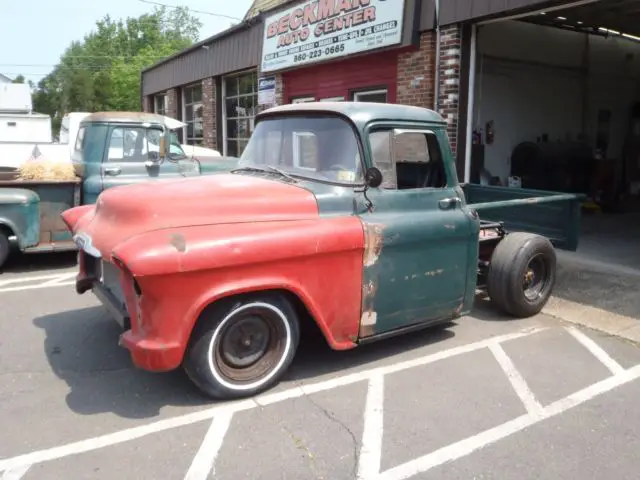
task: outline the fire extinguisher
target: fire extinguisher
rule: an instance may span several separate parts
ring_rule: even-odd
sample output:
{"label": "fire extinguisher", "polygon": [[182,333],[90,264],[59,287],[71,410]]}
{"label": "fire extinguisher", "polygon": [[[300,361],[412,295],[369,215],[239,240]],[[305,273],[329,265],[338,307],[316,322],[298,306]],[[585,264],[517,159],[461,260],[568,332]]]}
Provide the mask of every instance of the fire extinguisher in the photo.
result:
{"label": "fire extinguisher", "polygon": [[485,137],[487,145],[488,144],[492,144],[494,139],[494,124],[493,120],[486,122]]}

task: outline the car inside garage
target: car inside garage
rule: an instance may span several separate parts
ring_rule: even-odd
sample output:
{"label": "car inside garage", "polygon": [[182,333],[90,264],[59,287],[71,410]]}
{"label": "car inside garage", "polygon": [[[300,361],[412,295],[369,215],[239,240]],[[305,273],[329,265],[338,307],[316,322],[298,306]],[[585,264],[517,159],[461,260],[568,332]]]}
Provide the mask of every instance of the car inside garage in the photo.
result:
{"label": "car inside garage", "polygon": [[471,121],[467,131],[470,137],[468,180],[476,183],[584,194],[581,246],[578,253],[597,261],[640,270],[640,173],[640,0],[600,0],[579,3],[573,6],[539,11],[505,19],[493,19],[475,26],[471,44],[475,51],[471,64],[476,77],[470,80],[469,98]]}

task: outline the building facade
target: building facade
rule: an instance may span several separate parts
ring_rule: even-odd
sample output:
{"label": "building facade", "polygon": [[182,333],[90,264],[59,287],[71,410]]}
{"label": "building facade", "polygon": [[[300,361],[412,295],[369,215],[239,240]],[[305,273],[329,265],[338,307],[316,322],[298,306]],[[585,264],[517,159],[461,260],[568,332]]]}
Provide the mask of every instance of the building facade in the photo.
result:
{"label": "building facade", "polygon": [[474,50],[475,24],[509,16],[517,16],[538,9],[552,9],[568,1],[528,0],[439,0],[307,0],[303,1],[257,0],[242,23],[164,60],[142,72],[142,106],[145,111],[152,111],[180,119],[188,125],[180,133],[183,143],[197,144],[216,149],[226,156],[240,156],[251,134],[256,113],[273,105],[311,101],[368,101],[397,103],[437,109],[447,122],[450,141],[458,159],[458,173],[468,179],[468,166],[471,147],[471,130],[468,124],[470,92],[473,88]]}

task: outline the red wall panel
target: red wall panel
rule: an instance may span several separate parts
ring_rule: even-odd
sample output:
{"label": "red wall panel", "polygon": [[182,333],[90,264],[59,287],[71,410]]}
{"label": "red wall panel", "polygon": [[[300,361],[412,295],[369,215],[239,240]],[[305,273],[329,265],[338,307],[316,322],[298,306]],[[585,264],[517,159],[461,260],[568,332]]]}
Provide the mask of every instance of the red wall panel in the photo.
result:
{"label": "red wall panel", "polygon": [[285,103],[291,103],[292,99],[302,97],[313,97],[317,100],[334,97],[344,97],[346,101],[351,99],[351,92],[355,90],[386,88],[388,92],[388,102],[395,103],[397,87],[397,52],[388,52],[350,58],[343,60],[299,69],[283,73]]}

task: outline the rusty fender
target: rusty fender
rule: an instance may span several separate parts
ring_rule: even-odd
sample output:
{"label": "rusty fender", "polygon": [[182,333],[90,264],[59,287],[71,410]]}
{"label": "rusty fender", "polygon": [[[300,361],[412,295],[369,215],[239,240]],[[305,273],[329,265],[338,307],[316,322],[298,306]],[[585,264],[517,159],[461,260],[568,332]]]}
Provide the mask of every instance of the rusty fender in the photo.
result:
{"label": "rusty fender", "polygon": [[95,205],[92,204],[88,205],[84,205],[71,208],[66,210],[61,213],[61,217],[71,232],[76,233],[78,229],[88,222],[95,212]]}
{"label": "rusty fender", "polygon": [[363,222],[364,241],[363,272],[361,315],[359,329],[359,337],[367,337],[376,333],[377,314],[375,310],[375,302],[378,286],[380,273],[377,264],[378,260],[383,248],[384,242],[384,225]]}
{"label": "rusty fender", "polygon": [[[358,334],[361,305],[363,232],[359,219],[352,217],[336,217],[313,220],[258,222],[185,227],[157,230],[137,235],[115,246],[112,252],[138,280],[143,292],[148,292],[164,308],[176,310],[176,304],[180,302],[184,321],[194,323],[206,306],[219,299],[230,295],[268,289],[286,289],[298,296],[324,333],[330,346],[337,349],[346,349],[355,346],[350,338]],[[180,285],[180,295],[176,295],[176,285]]]}

